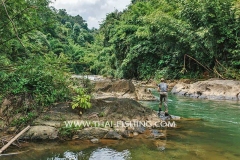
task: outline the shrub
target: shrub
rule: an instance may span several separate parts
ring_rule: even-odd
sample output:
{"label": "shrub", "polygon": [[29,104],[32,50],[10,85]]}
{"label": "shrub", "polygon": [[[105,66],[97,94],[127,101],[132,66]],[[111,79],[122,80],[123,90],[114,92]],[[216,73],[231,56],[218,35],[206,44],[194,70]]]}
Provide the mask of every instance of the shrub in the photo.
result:
{"label": "shrub", "polygon": [[86,109],[91,108],[91,104],[90,102],[91,96],[86,94],[86,91],[85,90],[81,88],[77,88],[76,90],[75,88],[75,91],[77,95],[72,98],[73,102],[72,100],[72,107],[73,109],[77,108]]}

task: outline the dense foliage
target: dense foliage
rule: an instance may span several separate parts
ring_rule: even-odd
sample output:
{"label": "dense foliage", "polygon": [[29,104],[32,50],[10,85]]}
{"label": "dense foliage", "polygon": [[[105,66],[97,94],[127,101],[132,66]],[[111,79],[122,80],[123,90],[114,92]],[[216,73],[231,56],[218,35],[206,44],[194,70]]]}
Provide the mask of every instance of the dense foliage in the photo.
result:
{"label": "dense foliage", "polygon": [[73,85],[70,81],[71,74],[82,72],[86,64],[80,64],[79,59],[87,53],[88,46],[93,40],[93,31],[89,30],[86,23],[81,16],[71,16],[67,14],[65,10],[56,10],[49,6],[50,0],[27,0],[17,0],[19,1],[9,0],[6,1],[2,0],[0,6],[0,85],[0,98],[11,97],[15,96],[20,98],[24,103],[19,105],[24,105],[29,107],[42,106],[46,106],[55,102],[64,101],[70,99],[73,91],[69,86]]}
{"label": "dense foliage", "polygon": [[144,79],[164,77],[169,78],[201,78],[211,76],[226,78],[240,79],[240,26],[239,7],[240,1],[230,0],[184,0],[180,1],[174,0],[134,0],[125,11],[121,12],[116,11],[107,15],[106,20],[102,23],[95,40],[95,56],[94,65],[89,68],[100,74],[104,74],[121,78],[131,78]]}
{"label": "dense foliage", "polygon": [[225,78],[240,79],[240,0],[133,0],[126,10],[122,12],[115,11],[108,14],[98,29],[88,29],[87,24],[80,15],[71,16],[63,9],[57,10],[49,6],[50,0],[17,0],[2,0],[0,6],[0,92],[1,98],[13,95],[18,95],[35,100],[34,105],[48,105],[54,102],[67,100],[71,96],[70,79],[71,74],[99,74],[121,78],[127,78],[146,79],[163,77],[168,78],[201,78],[207,75]]}

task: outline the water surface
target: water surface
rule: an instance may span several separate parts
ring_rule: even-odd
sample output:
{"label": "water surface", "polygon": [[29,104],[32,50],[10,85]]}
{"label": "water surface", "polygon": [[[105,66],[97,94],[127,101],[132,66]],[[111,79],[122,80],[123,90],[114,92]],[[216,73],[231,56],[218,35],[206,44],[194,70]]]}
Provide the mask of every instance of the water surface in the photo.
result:
{"label": "water surface", "polygon": [[[104,140],[97,144],[93,144],[88,141],[55,142],[43,143],[30,143],[26,145],[24,144],[21,150],[25,150],[26,152],[17,155],[0,157],[0,159],[7,160],[29,160],[33,159],[52,160],[76,159],[83,160],[134,160],[173,159],[181,160],[182,159],[200,160],[204,159],[223,160],[227,159],[234,160],[240,159],[240,103],[231,101],[220,101],[202,100],[176,96],[169,94],[169,113],[178,116],[184,117],[184,120],[176,121],[177,128],[169,128],[163,131],[168,135],[165,139],[147,139],[143,137],[125,140]],[[157,100],[152,102],[141,102],[141,103],[156,110],[158,109],[158,104]],[[16,149],[12,149],[11,151],[16,151]]]}

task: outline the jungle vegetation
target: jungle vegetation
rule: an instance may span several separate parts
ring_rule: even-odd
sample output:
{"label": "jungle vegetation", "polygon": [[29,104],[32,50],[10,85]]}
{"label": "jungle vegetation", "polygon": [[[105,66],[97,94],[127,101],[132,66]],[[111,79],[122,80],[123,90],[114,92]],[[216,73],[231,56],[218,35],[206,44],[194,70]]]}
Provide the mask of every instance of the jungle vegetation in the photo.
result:
{"label": "jungle vegetation", "polygon": [[72,74],[97,74],[119,78],[146,80],[153,78],[157,79],[163,77],[167,79],[193,78],[216,77],[227,79],[240,79],[240,0],[234,0],[133,0],[123,12],[115,11],[106,15],[105,19],[100,25],[99,29],[94,28],[89,29],[87,23],[80,15],[74,16],[69,15],[64,9],[57,10],[49,6],[50,0],[1,0],[0,9],[0,89],[1,99],[10,96],[19,96],[33,100],[33,105],[46,106],[56,102],[69,100],[73,94],[71,88],[72,82],[70,78]]}

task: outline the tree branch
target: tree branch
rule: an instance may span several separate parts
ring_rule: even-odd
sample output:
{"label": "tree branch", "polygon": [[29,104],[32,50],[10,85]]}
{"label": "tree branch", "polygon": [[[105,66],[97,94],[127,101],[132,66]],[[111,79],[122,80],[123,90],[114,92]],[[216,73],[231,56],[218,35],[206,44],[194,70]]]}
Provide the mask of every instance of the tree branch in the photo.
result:
{"label": "tree branch", "polygon": [[4,146],[0,149],[0,154],[6,149],[16,140],[24,133],[31,127],[29,126],[28,126],[19,133],[12,139]]}
{"label": "tree branch", "polygon": [[[213,70],[205,66],[195,59],[187,54],[183,55],[186,56],[187,56],[192,59],[196,62],[207,70],[210,71],[215,72]],[[185,60],[185,59],[184,58],[184,60]]]}
{"label": "tree branch", "polygon": [[14,23],[8,13],[6,6],[4,2],[4,0],[2,0],[2,4],[4,7],[6,13],[8,17],[8,18],[10,21],[13,27],[17,38],[23,47],[25,48],[25,47],[22,42],[18,35],[18,33]]}
{"label": "tree branch", "polygon": [[[14,16],[13,16],[12,20],[13,20],[19,15],[20,15],[25,12],[29,10],[29,9],[36,8],[33,6],[29,6],[25,8]],[[0,29],[4,28],[5,26],[9,24],[9,22],[7,23],[5,23]]]}
{"label": "tree branch", "polygon": [[[20,35],[24,34],[31,31],[35,29],[37,29],[49,24],[54,23],[52,22],[48,23],[46,23],[40,26],[34,27],[24,31],[19,34]],[[13,39],[15,37],[12,37],[4,41],[0,42],[0,45],[2,45],[7,42]]]}

